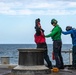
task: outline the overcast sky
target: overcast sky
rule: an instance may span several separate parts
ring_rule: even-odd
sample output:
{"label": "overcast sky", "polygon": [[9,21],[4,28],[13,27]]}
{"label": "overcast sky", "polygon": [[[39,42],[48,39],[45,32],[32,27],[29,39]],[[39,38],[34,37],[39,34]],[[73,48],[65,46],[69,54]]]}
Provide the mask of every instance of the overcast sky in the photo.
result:
{"label": "overcast sky", "polygon": [[[35,30],[34,28],[35,24],[35,20],[36,18],[40,18],[41,19],[41,23],[42,27],[45,31],[45,35],[48,34],[49,34],[53,27],[50,23],[52,18],[58,19],[57,20],[59,25],[61,26],[62,30],[66,31],[65,30],[66,26],[69,25],[73,27],[76,27],[76,1],[74,0],[0,0],[0,44],[29,44],[34,43],[34,36]],[[62,41],[65,45],[65,43],[70,44],[71,44],[71,39],[70,35],[63,35],[62,33]],[[52,45],[52,39],[50,38],[46,38],[46,42],[49,44],[51,43]]]}

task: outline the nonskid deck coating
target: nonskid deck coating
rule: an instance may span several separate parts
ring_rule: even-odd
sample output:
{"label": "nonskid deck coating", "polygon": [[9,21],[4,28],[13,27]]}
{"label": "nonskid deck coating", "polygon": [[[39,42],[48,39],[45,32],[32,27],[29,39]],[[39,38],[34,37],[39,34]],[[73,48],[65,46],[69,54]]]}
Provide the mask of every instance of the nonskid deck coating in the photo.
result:
{"label": "nonskid deck coating", "polygon": [[[64,68],[66,69],[59,70],[59,72],[52,72],[49,74],[45,74],[48,75],[76,75],[76,69],[68,69]],[[0,75],[13,75],[11,73],[11,69],[4,68],[0,68]]]}

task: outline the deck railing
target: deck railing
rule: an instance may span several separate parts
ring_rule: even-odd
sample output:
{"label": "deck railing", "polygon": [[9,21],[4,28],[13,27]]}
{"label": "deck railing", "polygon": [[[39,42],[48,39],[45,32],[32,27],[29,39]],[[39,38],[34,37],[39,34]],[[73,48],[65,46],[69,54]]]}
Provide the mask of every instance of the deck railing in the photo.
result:
{"label": "deck railing", "polygon": [[61,52],[64,53],[68,53],[69,55],[69,65],[72,65],[72,49],[67,50],[69,51],[65,50]]}

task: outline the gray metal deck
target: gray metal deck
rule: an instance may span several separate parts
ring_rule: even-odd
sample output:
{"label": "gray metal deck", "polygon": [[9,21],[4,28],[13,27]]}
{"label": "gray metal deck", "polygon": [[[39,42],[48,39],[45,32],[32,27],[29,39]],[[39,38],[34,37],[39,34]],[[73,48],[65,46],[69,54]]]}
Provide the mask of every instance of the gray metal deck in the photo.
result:
{"label": "gray metal deck", "polygon": [[[76,75],[76,69],[70,69],[64,68],[66,69],[59,70],[59,72],[52,72],[49,74],[46,75]],[[11,69],[4,68],[0,68],[0,75],[13,75],[11,73]]]}

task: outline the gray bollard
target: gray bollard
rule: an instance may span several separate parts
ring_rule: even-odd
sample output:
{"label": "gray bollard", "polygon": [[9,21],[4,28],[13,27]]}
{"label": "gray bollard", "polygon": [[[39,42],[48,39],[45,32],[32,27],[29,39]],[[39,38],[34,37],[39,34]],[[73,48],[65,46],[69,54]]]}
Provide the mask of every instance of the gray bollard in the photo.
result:
{"label": "gray bollard", "polygon": [[45,50],[41,48],[37,49],[18,49],[19,53],[19,57],[18,66],[17,66],[13,69],[12,70],[12,75],[43,75],[51,73],[51,69],[50,71],[44,64],[44,52]]}
{"label": "gray bollard", "polygon": [[18,49],[19,51],[19,65],[29,66],[40,65],[44,65],[44,54],[43,53],[44,49]]}
{"label": "gray bollard", "polygon": [[10,57],[1,57],[1,64],[9,64],[10,63],[9,59],[10,61]]}

